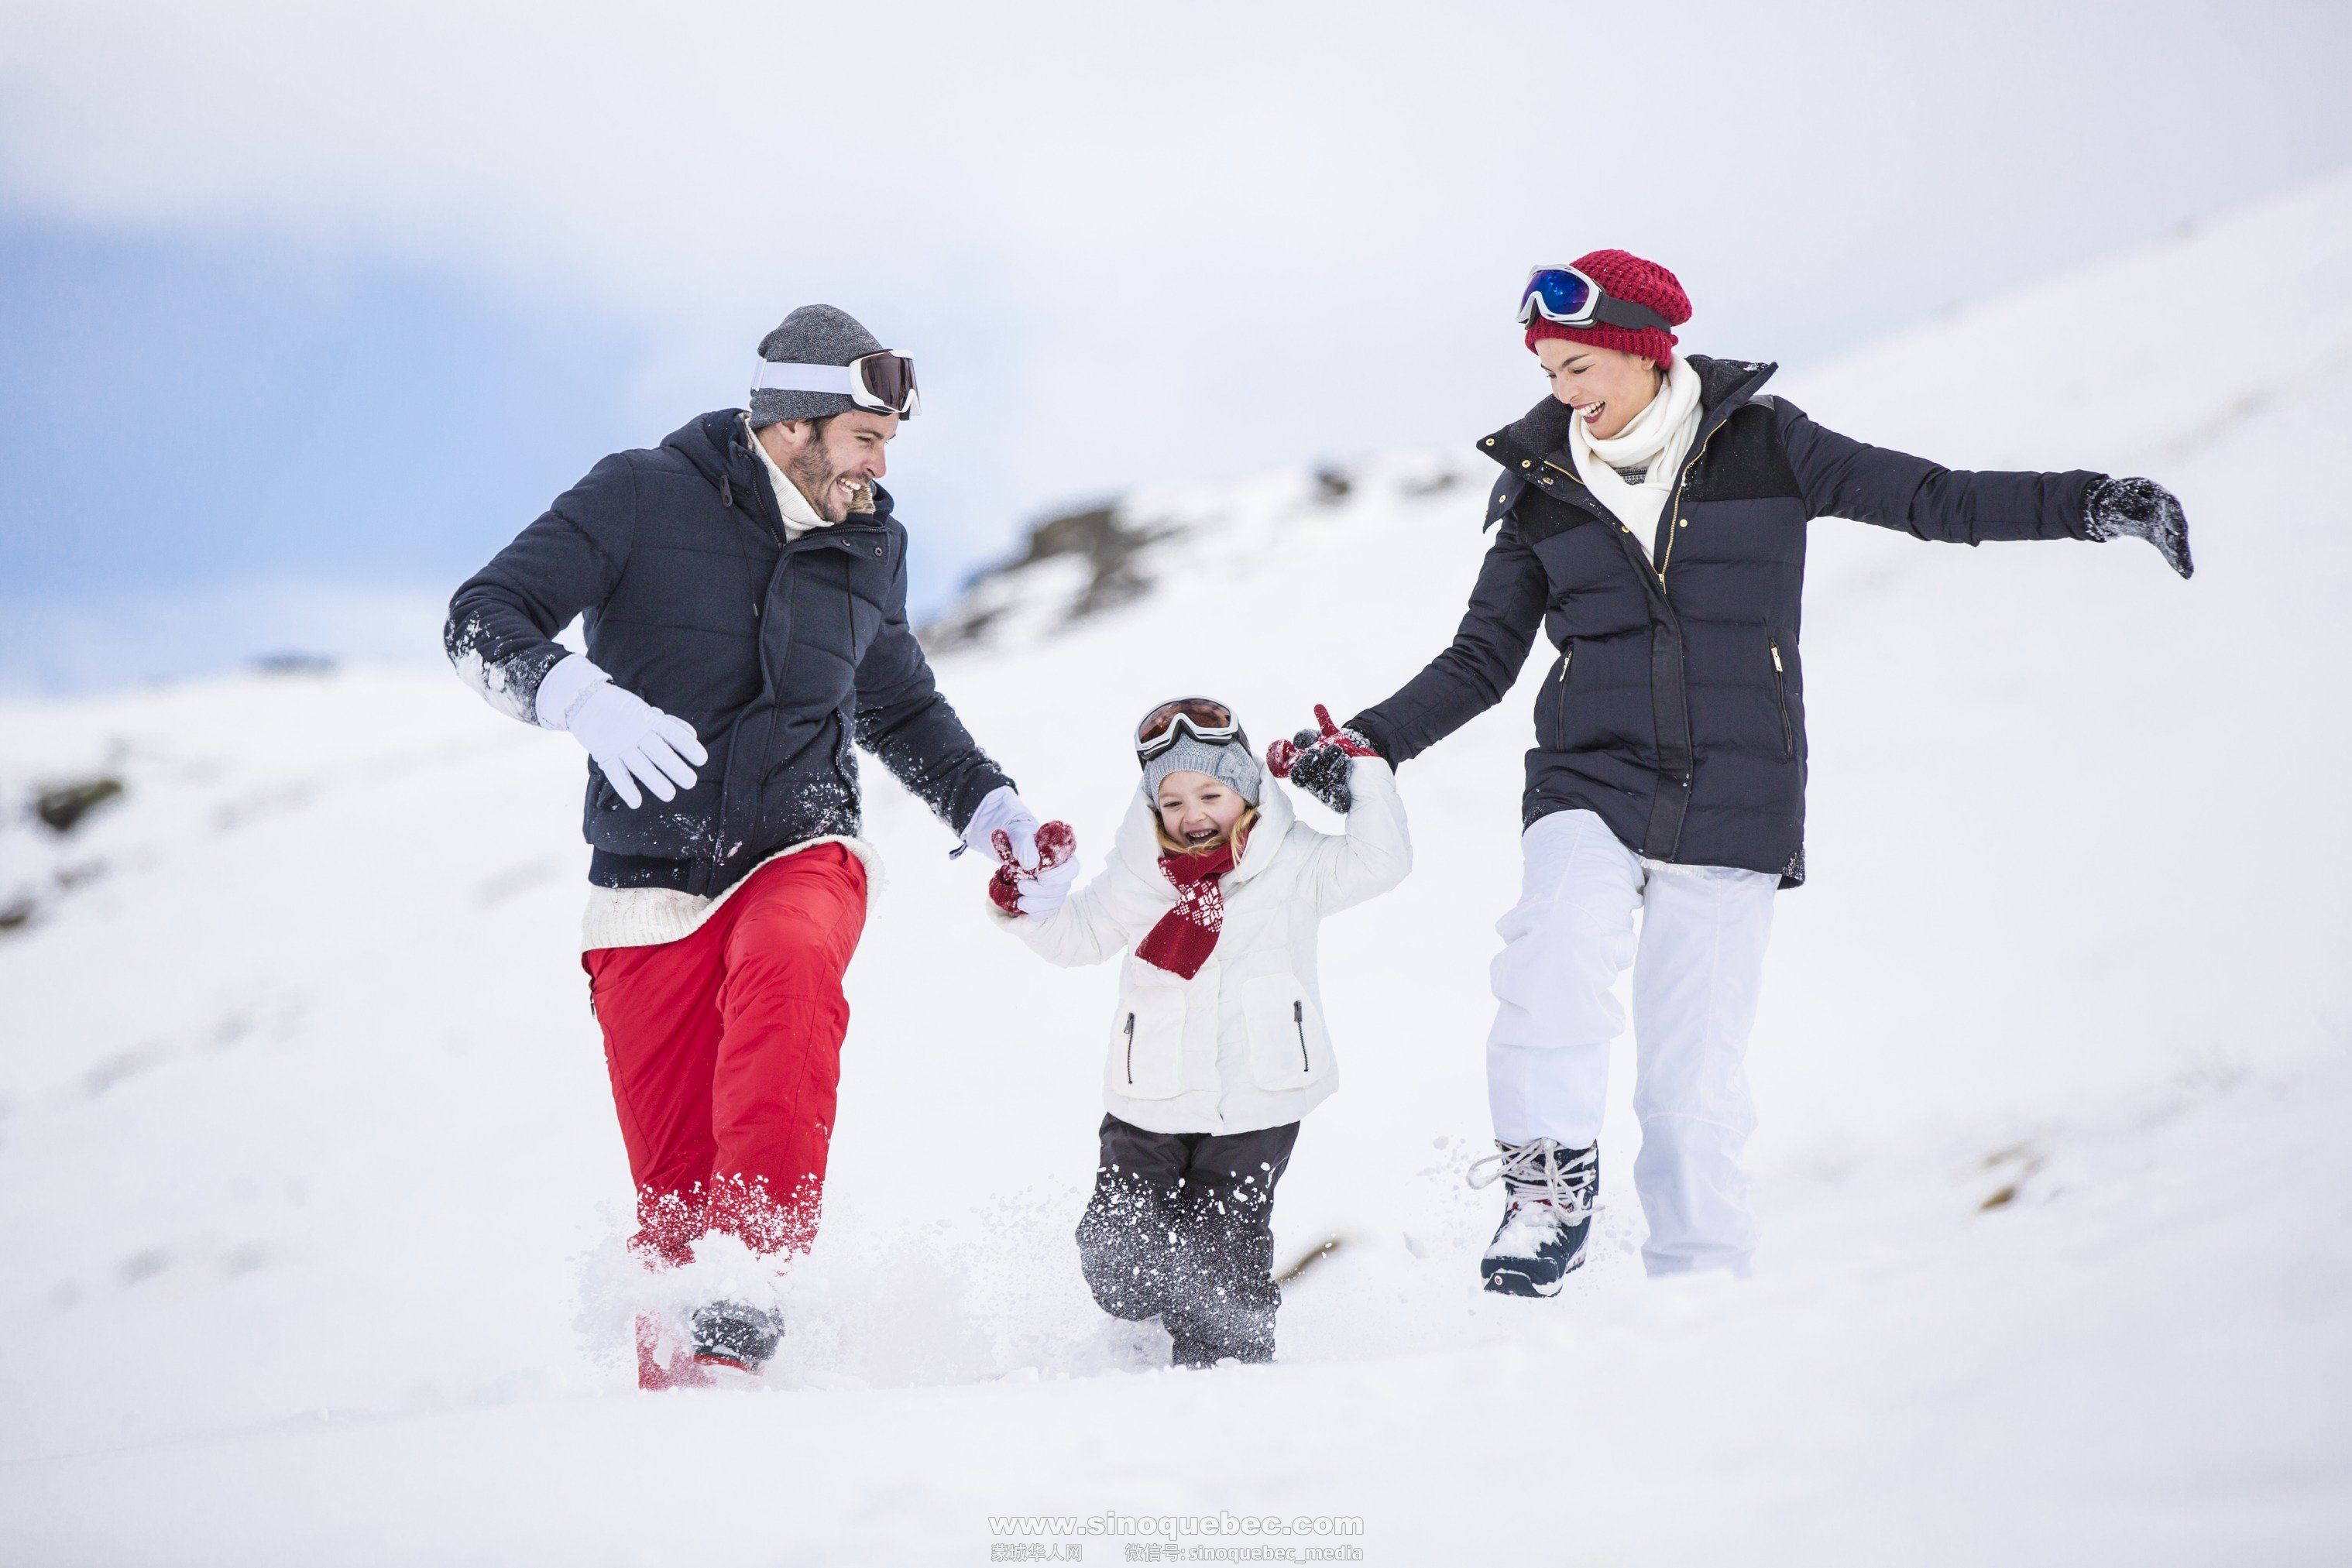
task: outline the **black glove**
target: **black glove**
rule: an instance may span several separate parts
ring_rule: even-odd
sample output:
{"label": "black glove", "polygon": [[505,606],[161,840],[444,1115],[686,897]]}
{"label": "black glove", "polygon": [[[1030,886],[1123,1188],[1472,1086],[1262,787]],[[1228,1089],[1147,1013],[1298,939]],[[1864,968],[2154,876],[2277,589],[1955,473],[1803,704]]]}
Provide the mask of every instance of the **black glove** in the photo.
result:
{"label": "black glove", "polygon": [[2158,549],[2169,566],[2185,580],[2193,574],[2185,515],[2175,496],[2153,481],[2143,477],[2102,477],[2086,493],[2084,507],[2085,533],[2091,539],[2104,541],[2126,535],[2147,539]]}
{"label": "black glove", "polygon": [[1378,756],[1378,752],[1362,735],[1336,726],[1324,705],[1314,707],[1319,728],[1302,728],[1288,742],[1277,741],[1268,747],[1267,766],[1277,779],[1286,779],[1333,810],[1344,815],[1352,806],[1349,780],[1352,758]]}
{"label": "black glove", "polygon": [[1288,780],[1331,810],[1344,815],[1352,804],[1349,782],[1350,757],[1337,747],[1314,744],[1315,736],[1312,730],[1301,730],[1292,743],[1301,747],[1297,760],[1292,766]]}

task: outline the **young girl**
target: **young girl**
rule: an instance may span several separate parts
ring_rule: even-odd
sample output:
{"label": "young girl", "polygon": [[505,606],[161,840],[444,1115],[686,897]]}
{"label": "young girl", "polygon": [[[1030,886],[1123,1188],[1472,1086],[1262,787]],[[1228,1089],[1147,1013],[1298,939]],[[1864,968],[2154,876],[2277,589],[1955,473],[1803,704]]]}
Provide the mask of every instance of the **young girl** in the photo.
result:
{"label": "young girl", "polygon": [[991,893],[1008,923],[1043,956],[1066,967],[1097,963],[1126,950],[1118,1001],[1108,1020],[1104,1116],[1096,1189],[1076,1231],[1084,1273],[1100,1306],[1120,1319],[1161,1319],[1179,1366],[1271,1360],[1279,1290],[1271,1276],[1270,1203],[1306,1113],[1333,1092],[1338,1078],[1316,978],[1317,926],[1322,917],[1395,886],[1410,870],[1411,844],[1392,772],[1359,737],[1328,725],[1269,751],[1277,777],[1295,777],[1346,814],[1345,836],[1324,834],[1297,821],[1227,706],[1189,697],[1155,706],[1133,735],[1143,778],[1106,871],[1062,903],[1052,894],[1067,841],[1051,832],[1040,838],[1048,866],[1036,881],[1001,871]]}

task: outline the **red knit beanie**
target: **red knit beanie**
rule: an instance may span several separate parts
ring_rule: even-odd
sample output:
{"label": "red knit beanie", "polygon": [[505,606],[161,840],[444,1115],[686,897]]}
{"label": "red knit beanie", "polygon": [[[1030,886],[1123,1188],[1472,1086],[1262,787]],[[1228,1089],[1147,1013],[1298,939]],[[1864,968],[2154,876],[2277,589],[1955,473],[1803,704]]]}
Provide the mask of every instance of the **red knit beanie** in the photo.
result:
{"label": "red knit beanie", "polygon": [[[1571,264],[1612,297],[1646,307],[1677,327],[1688,320],[1693,311],[1689,299],[1675,275],[1664,267],[1622,250],[1605,249],[1588,253]],[[1601,324],[1580,328],[1553,323],[1538,313],[1525,333],[1525,342],[1530,352],[1544,339],[1560,339],[1645,356],[1663,368],[1669,366],[1677,339],[1674,333],[1657,329],[1630,329]]]}

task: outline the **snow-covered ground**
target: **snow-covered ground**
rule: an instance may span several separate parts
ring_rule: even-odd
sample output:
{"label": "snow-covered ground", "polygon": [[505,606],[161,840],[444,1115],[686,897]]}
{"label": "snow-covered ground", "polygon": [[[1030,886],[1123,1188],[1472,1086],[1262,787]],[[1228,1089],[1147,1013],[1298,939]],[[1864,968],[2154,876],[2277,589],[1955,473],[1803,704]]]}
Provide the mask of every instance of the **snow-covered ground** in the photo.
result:
{"label": "snow-covered ground", "polygon": [[[27,821],[0,828],[0,904],[27,889],[34,914],[0,946],[0,1562],[16,1563],[980,1563],[1053,1536],[991,1515],[1285,1515],[1360,1520],[1360,1535],[1192,1536],[1189,1545],[1357,1546],[1365,1563],[2321,1563],[2352,1551],[2352,849],[2344,724],[2352,524],[2338,473],[2352,396],[2352,181],[1922,330],[1780,388],[1830,426],[1959,463],[2153,473],[2185,498],[2201,570],[2184,585],[2142,544],[1937,548],[1835,520],[1816,526],[1807,650],[1813,747],[1810,886],[1783,899],[1753,1061],[1763,1124],[1752,1150],[1767,1241],[1754,1281],[1643,1280],[1624,1173],[1638,1136],[1619,1084],[1597,1260],[1553,1303],[1485,1299],[1474,1270],[1495,1203],[1461,1184],[1486,1135],[1481,1062],[1491,924],[1511,894],[1525,692],[1403,773],[1419,857],[1407,885],[1327,930],[1324,975],[1347,1084],[1307,1124],[1277,1211],[1285,1253],[1342,1237],[1283,1310],[1281,1365],[1181,1375],[1087,1301],[1067,1238],[1091,1167],[1105,972],[1053,972],[985,923],[979,868],[869,765],[887,877],[859,958],[825,1234],[792,1283],[792,1337],[765,1393],[640,1396],[620,1355],[627,1180],[573,945],[581,895],[577,748],[497,716],[445,676],[352,669],[0,707],[0,792],[110,768],[129,789],[63,839]],[[1363,463],[1337,503],[1304,476],[1141,503],[1192,525],[1154,557],[1158,592],[1055,636],[1043,616],[940,672],[977,732],[1097,859],[1134,776],[1122,729],[1150,699],[1196,687],[1232,695],[1263,741],[1325,699],[1343,713],[1388,691],[1446,638],[1480,552],[1477,469],[1452,456]],[[2169,317],[2221,276],[2260,329]],[[1533,373],[1478,418],[1499,424],[1540,391]],[[1133,1561],[1119,1535],[1094,1535],[1085,1562]]]}

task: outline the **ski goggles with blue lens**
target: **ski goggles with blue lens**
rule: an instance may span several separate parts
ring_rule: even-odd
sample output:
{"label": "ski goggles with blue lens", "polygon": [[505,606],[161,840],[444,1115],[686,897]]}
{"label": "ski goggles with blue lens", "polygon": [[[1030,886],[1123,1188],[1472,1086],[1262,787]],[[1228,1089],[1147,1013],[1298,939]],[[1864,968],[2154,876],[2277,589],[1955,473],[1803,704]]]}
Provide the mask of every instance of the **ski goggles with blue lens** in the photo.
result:
{"label": "ski goggles with blue lens", "polygon": [[1530,325],[1538,312],[1548,321],[1572,327],[1589,327],[1597,324],[1636,329],[1672,330],[1672,322],[1646,307],[1610,296],[1587,275],[1569,266],[1546,266],[1532,270],[1523,289],[1517,308],[1517,321],[1523,326]]}

